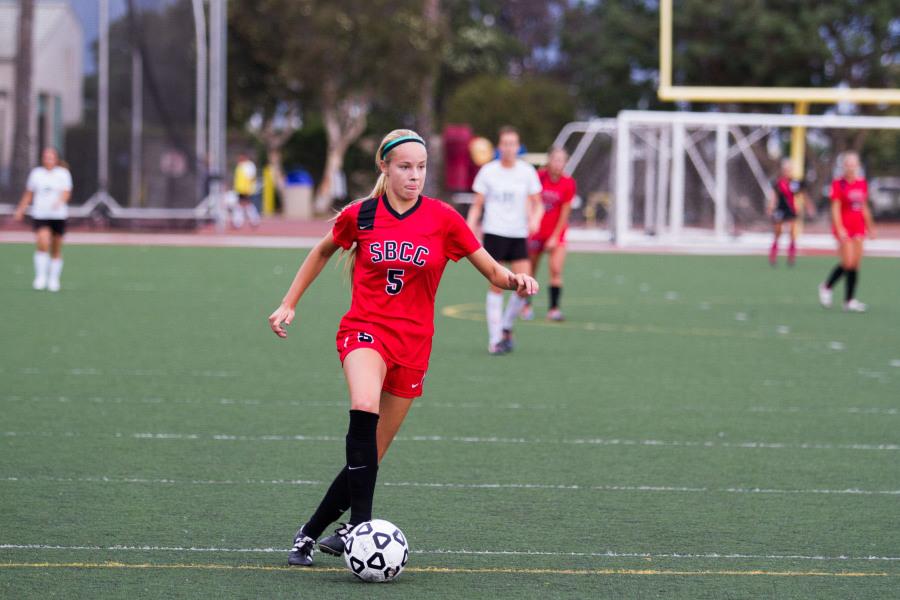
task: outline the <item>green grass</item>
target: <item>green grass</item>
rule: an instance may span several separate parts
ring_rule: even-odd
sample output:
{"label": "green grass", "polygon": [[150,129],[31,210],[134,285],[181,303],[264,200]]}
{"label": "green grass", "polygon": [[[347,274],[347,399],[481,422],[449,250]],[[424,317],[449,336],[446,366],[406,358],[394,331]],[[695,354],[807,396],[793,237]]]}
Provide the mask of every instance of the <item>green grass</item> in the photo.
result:
{"label": "green grass", "polygon": [[[402,526],[416,552],[407,573],[391,585],[362,587],[343,571],[282,569],[290,537],[318,500],[342,461],[347,396],[333,343],[337,322],[348,304],[349,288],[339,270],[329,266],[303,301],[287,341],[276,340],[265,323],[303,255],[295,251],[116,247],[68,247],[62,293],[31,291],[30,247],[9,245],[0,251],[0,433],[0,597],[278,597],[531,598],[584,597],[745,598],[749,597],[886,598],[900,586],[900,302],[900,261],[867,259],[861,274],[860,297],[871,305],[865,316],[819,308],[814,289],[834,260],[805,257],[795,269],[770,269],[763,258],[571,255],[567,270],[564,324],[544,324],[545,293],[535,302],[539,319],[518,327],[518,348],[512,356],[488,358],[482,313],[485,284],[466,263],[449,266],[439,294],[434,352],[426,385],[379,474],[376,514]],[[320,567],[340,567],[342,562],[319,554]],[[326,439],[289,440],[295,434]]]}

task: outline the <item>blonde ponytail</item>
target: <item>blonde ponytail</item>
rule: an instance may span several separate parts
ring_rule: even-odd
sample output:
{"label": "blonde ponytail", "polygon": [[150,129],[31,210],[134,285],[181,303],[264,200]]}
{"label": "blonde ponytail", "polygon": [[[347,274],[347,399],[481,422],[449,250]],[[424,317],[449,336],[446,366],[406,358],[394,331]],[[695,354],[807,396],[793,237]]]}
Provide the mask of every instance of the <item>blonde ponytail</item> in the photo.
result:
{"label": "blonde ponytail", "polygon": [[387,178],[384,173],[380,173],[372,190],[369,195],[370,198],[378,198],[385,194],[387,189]]}

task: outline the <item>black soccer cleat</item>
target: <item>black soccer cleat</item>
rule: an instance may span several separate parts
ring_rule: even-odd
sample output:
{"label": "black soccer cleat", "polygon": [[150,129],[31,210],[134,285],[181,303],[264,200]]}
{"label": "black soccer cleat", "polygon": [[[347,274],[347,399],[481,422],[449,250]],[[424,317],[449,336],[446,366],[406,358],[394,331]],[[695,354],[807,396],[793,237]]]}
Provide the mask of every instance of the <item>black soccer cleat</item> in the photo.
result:
{"label": "black soccer cleat", "polygon": [[512,352],[515,347],[515,342],[513,336],[512,331],[504,328],[503,333],[503,337],[498,345],[503,352],[508,353]]}
{"label": "black soccer cleat", "polygon": [[293,544],[288,556],[288,564],[294,566],[311,566],[313,563],[313,555],[315,551],[316,540],[308,536],[303,533],[302,526],[296,533]]}
{"label": "black soccer cleat", "polygon": [[318,543],[319,550],[324,553],[334,556],[340,556],[344,553],[346,535],[347,537],[354,527],[353,525],[341,523],[334,533]]}

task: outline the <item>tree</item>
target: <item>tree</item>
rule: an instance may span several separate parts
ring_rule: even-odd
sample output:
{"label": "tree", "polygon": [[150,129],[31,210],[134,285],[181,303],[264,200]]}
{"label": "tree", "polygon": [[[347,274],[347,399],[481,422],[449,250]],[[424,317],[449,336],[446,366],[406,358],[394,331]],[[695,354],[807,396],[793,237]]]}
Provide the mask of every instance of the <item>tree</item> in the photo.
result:
{"label": "tree", "polygon": [[662,104],[657,100],[655,75],[658,71],[658,10],[644,0],[607,0],[596,3],[576,3],[564,13],[560,46],[563,56],[561,70],[564,77],[578,91],[579,105],[594,115],[613,116],[625,108],[658,108]]}
{"label": "tree", "polygon": [[238,126],[250,125],[264,146],[268,164],[272,168],[275,184],[282,192],[284,184],[283,147],[301,125],[301,91],[297,84],[287,85],[281,80],[275,67],[285,51],[283,38],[272,36],[271,32],[257,26],[255,6],[245,3],[233,3],[229,12],[228,73],[229,123]]}
{"label": "tree", "polygon": [[[682,85],[835,87],[841,85],[887,88],[900,85],[900,23],[897,18],[896,0],[835,0],[827,3],[814,0],[732,0],[728,2],[709,2],[705,0],[680,0],[674,4],[674,44],[673,84]],[[561,42],[563,71],[570,82],[578,89],[582,105],[596,114],[612,116],[622,109],[664,107],[656,98],[659,22],[658,3],[645,0],[605,0],[575,3],[565,11]],[[738,104],[731,109],[777,111],[786,107]],[[871,107],[862,110],[882,110]]]}
{"label": "tree", "polygon": [[293,99],[308,98],[321,114],[327,136],[325,169],[316,194],[317,209],[324,211],[332,201],[334,177],[341,171],[346,150],[365,130],[368,117],[374,103],[381,100],[401,106],[414,113],[420,98],[419,81],[437,59],[436,37],[423,18],[421,2],[413,0],[338,0],[325,3],[312,0],[263,0],[237,9],[242,12],[232,20],[232,26],[251,38],[269,38],[279,50],[276,56],[269,48],[257,53],[255,48],[249,48],[258,64],[288,88],[279,96]]}
{"label": "tree", "polygon": [[[417,130],[429,144],[429,161],[431,168],[443,164],[443,149],[436,134],[435,122],[436,116],[436,85],[439,72],[439,65],[438,61],[432,61],[423,77],[416,122]],[[443,20],[441,16],[441,0],[424,0],[422,13],[423,23],[429,37],[439,40],[443,40]],[[426,179],[426,194],[435,197],[438,183],[438,177],[431,177]]]}
{"label": "tree", "polygon": [[31,165],[32,157],[32,137],[31,139],[33,38],[34,0],[20,0],[16,62],[15,67],[14,118],[13,150],[10,189],[13,198],[23,190]]}
{"label": "tree", "polygon": [[461,86],[447,102],[445,120],[449,122],[460,122],[469,123],[477,134],[494,139],[499,128],[504,125],[513,125],[519,130],[523,144],[533,150],[544,150],[550,145],[563,125],[572,120],[574,113],[574,100],[565,85],[543,77],[526,77],[519,80],[482,75]]}

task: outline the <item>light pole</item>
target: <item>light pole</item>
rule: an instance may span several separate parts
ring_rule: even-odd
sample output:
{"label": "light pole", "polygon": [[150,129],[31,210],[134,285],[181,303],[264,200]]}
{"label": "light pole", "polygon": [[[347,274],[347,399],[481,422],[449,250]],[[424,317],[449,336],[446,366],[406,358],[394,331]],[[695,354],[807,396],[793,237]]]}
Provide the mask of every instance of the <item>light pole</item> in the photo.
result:
{"label": "light pole", "polygon": [[210,79],[209,102],[209,146],[208,150],[211,175],[211,195],[216,208],[217,229],[224,232],[226,220],[224,194],[225,187],[224,182],[226,163],[225,115],[226,101],[226,71],[227,63],[226,46],[227,18],[227,0],[210,0]]}
{"label": "light pole", "polygon": [[192,0],[195,28],[196,62],[195,154],[197,181],[197,201],[201,200],[205,193],[205,177],[210,168],[207,153],[207,96],[208,48],[206,18],[203,0]]}

